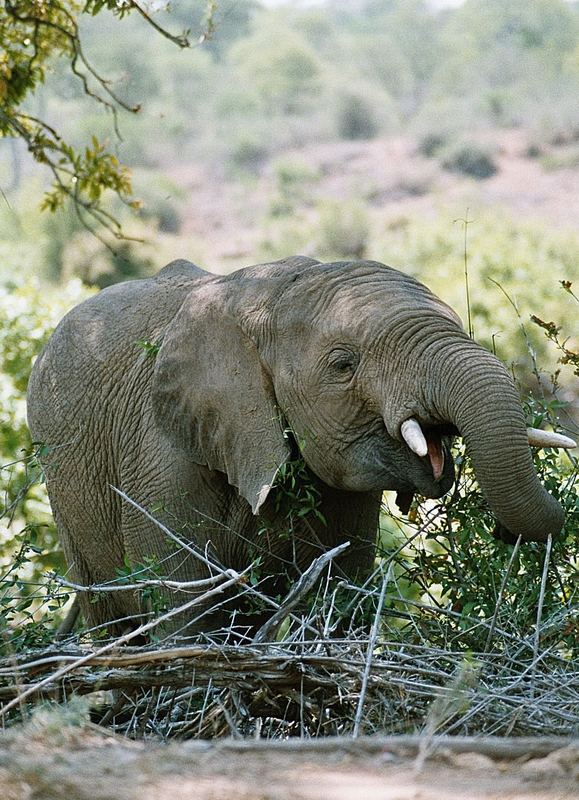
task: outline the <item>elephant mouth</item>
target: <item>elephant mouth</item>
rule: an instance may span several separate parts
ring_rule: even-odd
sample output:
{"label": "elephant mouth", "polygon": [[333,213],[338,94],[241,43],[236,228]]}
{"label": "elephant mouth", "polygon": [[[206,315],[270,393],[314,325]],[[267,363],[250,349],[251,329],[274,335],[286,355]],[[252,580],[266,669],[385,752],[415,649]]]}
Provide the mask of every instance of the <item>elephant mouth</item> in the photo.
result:
{"label": "elephant mouth", "polygon": [[449,451],[451,438],[458,435],[458,431],[454,425],[448,424],[429,426],[421,426],[415,419],[411,418],[402,423],[400,430],[402,437],[410,449],[414,453],[428,465],[435,483],[441,480],[445,472],[446,454],[450,455]]}
{"label": "elephant mouth", "polygon": [[427,445],[427,457],[429,460],[435,482],[439,482],[444,472],[445,460],[445,449],[443,443],[442,437],[437,430],[432,429],[425,432],[425,436]]}

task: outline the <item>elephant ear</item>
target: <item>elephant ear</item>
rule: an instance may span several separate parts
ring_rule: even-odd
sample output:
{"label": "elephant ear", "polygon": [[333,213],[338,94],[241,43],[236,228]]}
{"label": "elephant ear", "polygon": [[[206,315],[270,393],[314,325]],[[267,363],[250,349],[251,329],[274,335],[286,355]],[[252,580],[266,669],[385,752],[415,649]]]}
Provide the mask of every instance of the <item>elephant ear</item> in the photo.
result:
{"label": "elephant ear", "polygon": [[229,481],[251,505],[253,513],[257,514],[267,497],[279,467],[290,458],[290,449],[277,406],[271,377],[261,360],[256,344],[242,329],[230,299],[231,291],[224,284],[212,283],[194,289],[187,297],[166,333],[156,359],[153,383],[153,407],[157,425],[181,448],[185,448],[193,461],[226,474]]}

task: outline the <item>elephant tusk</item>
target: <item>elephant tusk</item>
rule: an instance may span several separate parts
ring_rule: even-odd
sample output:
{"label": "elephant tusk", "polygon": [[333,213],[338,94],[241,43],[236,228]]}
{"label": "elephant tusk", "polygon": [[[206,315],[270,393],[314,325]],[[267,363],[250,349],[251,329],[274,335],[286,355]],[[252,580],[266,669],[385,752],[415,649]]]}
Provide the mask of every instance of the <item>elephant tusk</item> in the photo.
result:
{"label": "elephant tusk", "polygon": [[415,454],[421,457],[427,456],[428,451],[428,447],[426,439],[419,423],[414,418],[410,418],[403,422],[400,428],[400,433],[406,443]]}
{"label": "elephant tusk", "polygon": [[545,448],[543,447],[562,448],[569,449],[577,447],[577,443],[572,439],[566,436],[559,434],[534,428],[527,428],[528,441],[530,446]]}

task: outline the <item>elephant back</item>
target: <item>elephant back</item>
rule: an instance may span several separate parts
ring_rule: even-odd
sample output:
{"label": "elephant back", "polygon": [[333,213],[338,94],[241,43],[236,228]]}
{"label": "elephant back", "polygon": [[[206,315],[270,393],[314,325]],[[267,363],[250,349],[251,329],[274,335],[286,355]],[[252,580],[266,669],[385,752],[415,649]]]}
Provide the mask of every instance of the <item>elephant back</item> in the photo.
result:
{"label": "elephant back", "polygon": [[[189,262],[181,261],[169,265],[154,278],[124,282],[107,288],[75,307],[63,318],[34,364],[28,387],[28,420],[34,441],[57,443],[72,425],[85,431],[109,414],[121,415],[124,403],[144,403],[145,387],[152,373],[156,349],[161,343],[165,330],[177,313],[185,298],[198,280],[212,277]],[[135,393],[135,385],[141,390]]]}

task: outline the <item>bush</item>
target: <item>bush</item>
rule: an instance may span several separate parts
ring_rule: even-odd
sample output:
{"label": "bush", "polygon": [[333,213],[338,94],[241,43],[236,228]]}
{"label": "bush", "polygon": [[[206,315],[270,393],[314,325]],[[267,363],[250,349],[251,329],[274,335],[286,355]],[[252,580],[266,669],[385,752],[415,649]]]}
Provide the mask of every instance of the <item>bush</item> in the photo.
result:
{"label": "bush", "polygon": [[309,191],[313,184],[319,180],[319,174],[304,162],[292,159],[279,159],[274,166],[274,171],[277,189],[277,195],[271,203],[271,215],[275,217],[283,216],[291,213],[297,204],[307,203]]}
{"label": "bush", "polygon": [[524,153],[527,158],[532,159],[536,159],[541,157],[543,153],[543,149],[540,144],[534,142],[530,142],[525,149]]}
{"label": "bush", "polygon": [[319,235],[318,245],[320,254],[328,257],[360,259],[364,257],[366,250],[370,233],[370,223],[365,206],[357,202],[327,201],[319,206]]}
{"label": "bush", "polygon": [[[537,223],[526,224],[491,213],[486,214],[479,208],[473,223],[468,226],[468,266],[472,321],[476,340],[492,351],[496,351],[500,358],[529,374],[532,367],[526,340],[530,342],[542,367],[550,373],[555,369],[555,349],[528,320],[530,314],[534,313],[547,320],[554,320],[572,335],[575,328],[577,309],[572,297],[559,286],[559,282],[572,280],[579,260],[579,235],[540,227]],[[433,218],[399,219],[373,238],[372,253],[393,266],[411,273],[426,284],[460,314],[466,325],[464,265],[464,231],[462,222],[452,222],[457,213],[455,209]],[[521,310],[519,317],[498,284]]]}
{"label": "bush", "polygon": [[545,170],[552,171],[560,169],[577,169],[579,166],[579,145],[570,145],[553,152],[541,156],[541,165]]}
{"label": "bush", "polygon": [[[91,233],[85,230],[75,233],[63,249],[61,280],[66,282],[74,278],[80,279],[85,286],[101,289],[122,281],[145,277],[155,271],[154,259],[149,246],[144,243],[127,239],[117,241],[112,249],[108,247]],[[126,231],[138,237],[140,233],[143,238],[150,234],[150,229],[144,227],[144,222],[139,226],[133,225],[131,230]]]}
{"label": "bush", "polygon": [[339,136],[344,139],[349,140],[371,139],[377,135],[379,127],[374,110],[368,100],[359,94],[351,93],[346,93],[339,96],[336,114],[337,118],[336,123]]}
{"label": "bush", "polygon": [[260,24],[255,26],[251,35],[233,45],[228,56],[241,92],[246,88],[255,93],[259,99],[265,114],[299,114],[307,110],[320,90],[321,63],[316,52],[297,31],[292,31],[285,22],[277,18],[276,13],[266,14],[260,18]]}
{"label": "bush", "polygon": [[442,158],[442,166],[449,171],[465,174],[479,180],[486,179],[496,173],[498,169],[494,161],[491,153],[485,148],[475,143],[470,142],[459,144],[447,151]]}
{"label": "bush", "polygon": [[144,172],[135,176],[133,182],[135,195],[143,202],[138,215],[143,219],[156,222],[160,232],[169,233],[179,233],[183,221],[182,210],[185,191],[164,175],[153,172]]}
{"label": "bush", "polygon": [[429,159],[435,156],[447,146],[448,138],[446,134],[440,133],[428,133],[421,138],[418,145],[418,152]]}
{"label": "bush", "polygon": [[[46,570],[62,569],[64,565],[49,507],[44,486],[40,483],[41,473],[27,426],[25,396],[28,379],[33,362],[61,317],[73,306],[90,295],[78,280],[53,290],[29,280],[18,285],[14,283],[0,285],[0,361],[3,366],[0,383],[0,643],[9,623],[17,623],[11,644],[25,646],[45,641],[46,628],[44,624],[23,626],[23,622],[34,622],[35,611],[52,596],[53,587],[45,577]],[[45,621],[49,627],[58,617],[58,610],[66,598],[62,597],[44,605]]]}
{"label": "bush", "polygon": [[230,163],[236,168],[252,173],[257,174],[269,154],[265,145],[256,139],[245,135],[232,145],[229,156]]}

